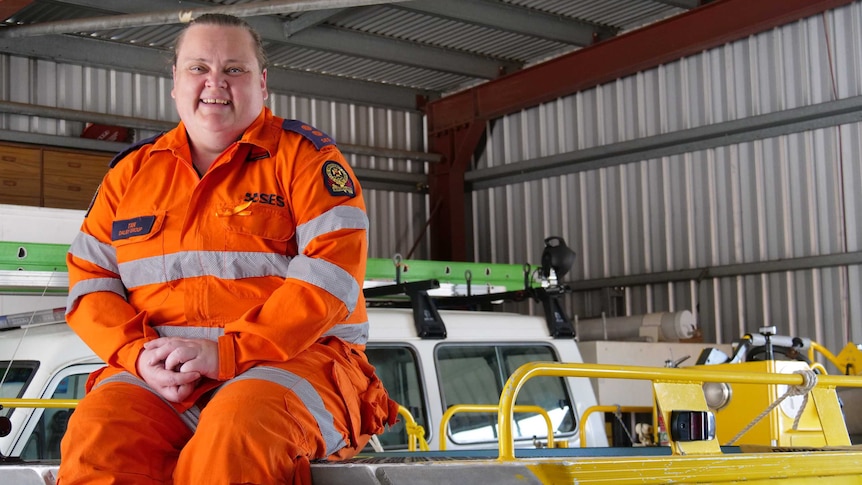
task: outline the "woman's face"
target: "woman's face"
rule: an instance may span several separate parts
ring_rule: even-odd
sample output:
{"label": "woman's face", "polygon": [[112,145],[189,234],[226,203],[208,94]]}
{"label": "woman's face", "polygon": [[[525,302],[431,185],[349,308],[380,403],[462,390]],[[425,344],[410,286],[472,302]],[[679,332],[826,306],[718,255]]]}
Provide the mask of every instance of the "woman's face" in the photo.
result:
{"label": "woman's face", "polygon": [[175,101],[178,112],[192,140],[200,136],[223,135],[232,142],[258,117],[267,96],[266,71],[261,72],[253,39],[250,33],[243,27],[206,25],[192,25],[186,31],[177,49],[177,61],[173,68],[173,87],[171,94]]}

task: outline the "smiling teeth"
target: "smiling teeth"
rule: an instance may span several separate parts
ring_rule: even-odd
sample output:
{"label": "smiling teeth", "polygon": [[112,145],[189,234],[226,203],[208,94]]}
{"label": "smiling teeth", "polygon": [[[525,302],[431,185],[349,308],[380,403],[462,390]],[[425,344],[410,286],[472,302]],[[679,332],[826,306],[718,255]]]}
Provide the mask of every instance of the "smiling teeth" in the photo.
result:
{"label": "smiling teeth", "polygon": [[201,101],[205,104],[219,104],[226,105],[230,104],[230,100],[214,99],[202,99]]}

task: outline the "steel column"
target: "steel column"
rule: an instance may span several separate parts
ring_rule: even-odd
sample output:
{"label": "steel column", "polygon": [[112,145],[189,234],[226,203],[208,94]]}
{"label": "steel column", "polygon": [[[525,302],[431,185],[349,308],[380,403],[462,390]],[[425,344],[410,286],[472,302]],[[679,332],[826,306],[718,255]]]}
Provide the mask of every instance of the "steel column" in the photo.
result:
{"label": "steel column", "polygon": [[443,154],[443,161],[430,166],[428,181],[429,189],[431,240],[431,259],[439,260],[462,261],[466,260],[466,223],[465,212],[466,202],[465,173],[472,160],[474,152],[485,130],[485,120],[473,119],[471,122],[457,128],[433,135],[429,139],[431,152]]}

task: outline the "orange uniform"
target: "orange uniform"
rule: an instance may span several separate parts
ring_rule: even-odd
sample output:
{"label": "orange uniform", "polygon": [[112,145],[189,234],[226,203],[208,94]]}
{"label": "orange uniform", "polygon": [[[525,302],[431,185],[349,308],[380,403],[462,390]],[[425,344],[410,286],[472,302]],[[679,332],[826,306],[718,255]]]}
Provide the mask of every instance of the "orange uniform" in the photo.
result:
{"label": "orange uniform", "polygon": [[[276,117],[265,107],[254,123],[200,176],[193,167],[184,124],[115,159],[68,254],[70,289],[67,318],[72,327],[109,366],[90,380],[94,387],[74,413],[62,447],[61,484],[72,485],[77,474],[107,467],[106,483],[273,483],[295,474],[298,483],[308,478],[308,459],[351,456],[395,417],[394,407],[362,351],[369,331],[362,290],[367,248],[367,221],[361,190],[352,171],[330,137],[308,125]],[[202,379],[192,396],[181,403],[167,403],[138,377],[135,364],[145,342],[163,336],[213,339],[218,342],[219,379]],[[234,471],[224,463],[257,458],[263,471]],[[108,475],[140,478],[110,481]]]}

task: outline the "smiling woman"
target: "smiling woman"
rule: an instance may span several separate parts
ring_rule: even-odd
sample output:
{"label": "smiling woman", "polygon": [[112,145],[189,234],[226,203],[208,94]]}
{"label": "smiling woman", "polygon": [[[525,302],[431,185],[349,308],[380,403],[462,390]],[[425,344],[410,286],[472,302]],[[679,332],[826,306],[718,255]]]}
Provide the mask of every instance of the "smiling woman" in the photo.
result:
{"label": "smiling woman", "polygon": [[102,482],[195,484],[204,483],[310,483],[311,460],[350,458],[397,416],[397,404],[390,400],[364,353],[368,323],[362,289],[367,255],[368,225],[361,185],[331,137],[303,122],[278,118],[263,104],[267,96],[265,61],[258,36],[240,18],[211,14],[196,18],[177,40],[173,95],[181,121],[175,129],[139,144],[114,159],[67,258],[70,282],[67,322],[107,365],[91,377],[91,388],[72,416],[63,443],[59,480],[65,485]]}
{"label": "smiling woman", "polygon": [[265,62],[261,62],[262,53],[259,37],[241,23],[209,24],[198,21],[186,30],[178,39],[173,74],[174,85],[171,93],[190,140],[190,146],[195,166],[200,173],[205,173],[216,157],[238,138],[260,113],[267,95]]}

